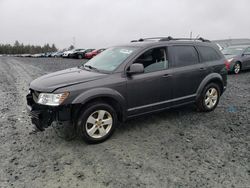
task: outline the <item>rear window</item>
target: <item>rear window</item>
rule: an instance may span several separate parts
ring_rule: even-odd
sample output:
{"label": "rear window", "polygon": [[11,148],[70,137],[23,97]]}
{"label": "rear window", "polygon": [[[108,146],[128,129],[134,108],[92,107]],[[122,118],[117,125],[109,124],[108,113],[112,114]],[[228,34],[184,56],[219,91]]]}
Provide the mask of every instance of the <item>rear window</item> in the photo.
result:
{"label": "rear window", "polygon": [[221,57],[217,52],[216,50],[210,47],[201,46],[197,46],[198,49],[200,53],[202,63],[203,62],[213,61],[220,60],[221,58]]}
{"label": "rear window", "polygon": [[174,54],[174,62],[173,67],[179,67],[191,65],[196,64],[199,62],[198,54],[196,50],[193,46],[174,46],[172,47]]}

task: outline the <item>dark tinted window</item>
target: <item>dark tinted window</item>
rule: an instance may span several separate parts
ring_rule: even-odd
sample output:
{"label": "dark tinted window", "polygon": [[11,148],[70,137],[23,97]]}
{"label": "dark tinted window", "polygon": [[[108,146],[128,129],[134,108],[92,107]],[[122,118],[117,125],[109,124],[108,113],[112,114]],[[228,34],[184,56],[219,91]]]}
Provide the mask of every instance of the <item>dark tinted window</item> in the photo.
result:
{"label": "dark tinted window", "polygon": [[158,71],[163,70],[168,68],[168,61],[167,52],[165,47],[159,47],[161,48],[157,48],[151,49],[147,51],[141,55],[136,59],[134,63],[138,63],[143,64],[145,73]]}
{"label": "dark tinted window", "polygon": [[172,46],[174,57],[173,55],[174,61],[173,66],[175,67],[179,67],[191,65],[199,63],[198,54],[196,50],[193,46],[174,46],[173,48]]}
{"label": "dark tinted window", "polygon": [[202,62],[214,61],[219,60],[221,59],[220,55],[216,52],[217,51],[210,47],[201,46],[196,47],[198,48],[200,53]]}

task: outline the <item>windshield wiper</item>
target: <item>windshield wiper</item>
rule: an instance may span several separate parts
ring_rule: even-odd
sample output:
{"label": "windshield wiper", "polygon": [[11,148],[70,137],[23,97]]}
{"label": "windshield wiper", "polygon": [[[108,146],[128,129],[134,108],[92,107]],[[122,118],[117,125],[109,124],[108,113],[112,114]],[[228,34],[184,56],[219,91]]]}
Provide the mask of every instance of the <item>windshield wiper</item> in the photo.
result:
{"label": "windshield wiper", "polygon": [[85,70],[90,71],[90,69],[87,69],[83,66],[85,65],[80,65],[78,66],[77,67],[77,68]]}
{"label": "windshield wiper", "polygon": [[84,69],[86,67],[92,70],[98,71],[99,73],[99,70],[97,68],[90,65],[84,65]]}

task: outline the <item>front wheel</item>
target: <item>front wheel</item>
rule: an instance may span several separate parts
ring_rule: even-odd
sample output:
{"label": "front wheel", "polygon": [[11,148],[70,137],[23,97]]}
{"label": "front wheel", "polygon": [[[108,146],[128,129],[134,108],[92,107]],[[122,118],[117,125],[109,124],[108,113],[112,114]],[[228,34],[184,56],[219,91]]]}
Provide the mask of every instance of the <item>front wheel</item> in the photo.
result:
{"label": "front wheel", "polygon": [[88,143],[99,143],[104,141],[108,139],[113,133],[117,124],[117,115],[113,107],[105,103],[93,103],[91,104],[86,106],[82,114],[79,118],[79,127],[80,133],[83,139]]}
{"label": "front wheel", "polygon": [[241,70],[241,66],[239,62],[236,62],[233,68],[234,75],[235,74],[239,74]]}
{"label": "front wheel", "polygon": [[220,90],[219,86],[215,83],[211,83],[206,86],[201,94],[201,95],[197,101],[197,107],[199,111],[207,112],[212,111],[217,107],[220,97]]}

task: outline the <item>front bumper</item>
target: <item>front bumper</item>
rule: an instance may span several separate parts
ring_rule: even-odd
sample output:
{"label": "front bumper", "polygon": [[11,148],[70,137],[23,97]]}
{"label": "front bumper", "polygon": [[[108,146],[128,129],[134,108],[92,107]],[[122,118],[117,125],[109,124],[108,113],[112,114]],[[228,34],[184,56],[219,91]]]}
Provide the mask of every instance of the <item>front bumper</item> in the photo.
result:
{"label": "front bumper", "polygon": [[27,105],[26,107],[29,114],[30,115],[32,124],[34,124],[38,130],[43,131],[44,131],[44,129],[49,127],[52,123],[52,122],[56,121],[61,122],[66,121],[70,121],[71,119],[71,108],[68,106],[62,106],[54,107],[43,105],[37,104],[34,100],[31,92],[30,94],[28,94],[26,98],[27,100]]}
{"label": "front bumper", "polygon": [[46,128],[49,127],[54,120],[55,119],[54,116],[53,112],[51,110],[39,109],[33,109],[31,106],[27,105],[27,110],[31,118],[31,121],[33,125],[35,125],[38,130],[42,131]]}

